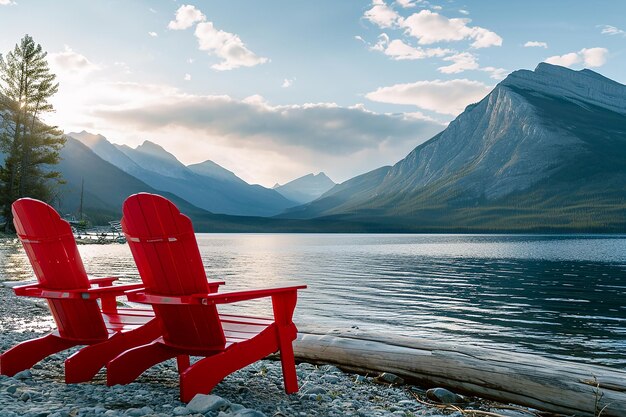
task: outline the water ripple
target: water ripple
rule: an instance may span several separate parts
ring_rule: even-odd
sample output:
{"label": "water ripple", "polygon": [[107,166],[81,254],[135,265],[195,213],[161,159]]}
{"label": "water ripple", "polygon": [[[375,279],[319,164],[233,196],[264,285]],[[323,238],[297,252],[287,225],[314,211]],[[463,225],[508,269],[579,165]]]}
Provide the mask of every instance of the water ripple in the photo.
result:
{"label": "water ripple", "polygon": [[[345,327],[355,326],[416,337],[445,340],[460,344],[468,343],[525,352],[538,352],[555,357],[625,368],[626,362],[626,236],[456,235],[326,235],[202,234],[197,237],[209,279],[226,279],[228,289],[260,287],[288,282],[307,282],[309,289],[301,293],[296,316],[297,321]],[[80,246],[81,255],[89,272],[97,276],[121,275],[123,282],[136,282],[139,275],[126,245]],[[0,272],[3,280],[32,280],[32,271],[17,242],[0,242]],[[265,315],[271,311],[268,303],[253,302],[248,307]]]}

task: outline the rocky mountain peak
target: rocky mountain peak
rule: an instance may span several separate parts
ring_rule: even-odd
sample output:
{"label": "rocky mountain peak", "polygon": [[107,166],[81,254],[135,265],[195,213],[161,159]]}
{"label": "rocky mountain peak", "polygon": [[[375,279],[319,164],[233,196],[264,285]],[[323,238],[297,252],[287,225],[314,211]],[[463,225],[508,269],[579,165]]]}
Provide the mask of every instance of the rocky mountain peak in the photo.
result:
{"label": "rocky mountain peak", "polygon": [[81,142],[90,148],[99,143],[107,140],[103,135],[99,134],[93,134],[84,130],[80,132],[72,132],[67,134],[67,136],[73,137]]}
{"label": "rocky mountain peak", "polygon": [[172,162],[180,163],[176,157],[172,154],[167,151],[161,146],[155,143],[148,140],[145,140],[143,143],[135,148],[135,151],[155,157],[168,160]]}
{"label": "rocky mountain peak", "polygon": [[206,160],[200,163],[188,165],[187,168],[199,175],[227,181],[233,181],[245,184],[245,181],[236,176],[233,172],[228,170],[224,168],[218,164],[210,160]]}
{"label": "rocky mountain peak", "polygon": [[317,174],[313,174],[313,176],[319,180],[326,179],[332,181],[324,172],[320,172]]}
{"label": "rocky mountain peak", "polygon": [[325,173],[320,172],[316,174],[311,173],[298,178],[283,185],[277,183],[273,188],[288,199],[303,204],[314,200],[319,197],[336,185]]}
{"label": "rocky mountain peak", "polygon": [[577,71],[555,65],[540,63],[534,71],[524,70],[519,70],[512,73],[498,85],[533,91],[545,95],[563,98],[579,104],[586,103],[611,110],[619,113],[626,114],[626,86],[605,77],[589,69],[585,69]]}

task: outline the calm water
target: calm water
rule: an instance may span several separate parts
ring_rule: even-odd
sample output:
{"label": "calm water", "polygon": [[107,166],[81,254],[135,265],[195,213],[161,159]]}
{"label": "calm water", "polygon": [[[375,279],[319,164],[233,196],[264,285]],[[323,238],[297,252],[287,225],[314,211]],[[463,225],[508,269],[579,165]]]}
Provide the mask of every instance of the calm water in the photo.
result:
{"label": "calm water", "polygon": [[[456,343],[495,346],[515,351],[539,352],[552,356],[626,368],[626,236],[418,235],[397,235],[199,234],[198,240],[208,276],[226,280],[228,289],[269,286],[287,282],[306,282],[310,288],[301,293],[296,315],[296,322],[318,323],[339,327],[357,327],[419,337],[452,341]],[[98,276],[123,276],[125,282],[139,279],[127,245],[80,246],[80,251],[89,273]],[[31,280],[33,275],[21,249],[15,242],[4,242],[0,248],[0,280]],[[268,305],[255,303],[249,307],[256,312],[268,312]]]}

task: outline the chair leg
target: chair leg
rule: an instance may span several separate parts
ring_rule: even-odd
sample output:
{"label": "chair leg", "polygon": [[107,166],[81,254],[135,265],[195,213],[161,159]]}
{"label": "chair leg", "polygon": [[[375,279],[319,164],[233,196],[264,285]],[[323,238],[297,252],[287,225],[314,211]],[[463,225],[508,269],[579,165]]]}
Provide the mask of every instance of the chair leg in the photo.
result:
{"label": "chair leg", "polygon": [[294,340],[288,332],[283,332],[279,331],[280,356],[285,392],[290,395],[299,391],[296,371],[294,354],[292,342]]}
{"label": "chair leg", "polygon": [[0,375],[12,376],[21,371],[29,368],[46,357],[55,353],[62,351],[79,344],[79,343],[63,339],[52,333],[45,336],[35,339],[23,342],[17,345],[0,355]]}
{"label": "chair leg", "polygon": [[281,363],[285,389],[287,394],[291,394],[298,391],[298,387],[293,348],[292,342],[297,336],[297,330],[292,320],[293,313],[295,309],[297,301],[297,293],[295,291],[272,296],[272,304],[277,327],[277,334],[280,351]]}
{"label": "chair leg", "polygon": [[177,357],[177,363],[178,373],[180,374],[182,373],[190,367],[190,359],[189,355],[180,355],[178,356]]}
{"label": "chair leg", "polygon": [[205,358],[195,363],[180,375],[180,398],[182,402],[189,402],[197,393],[208,394],[220,382],[227,376],[235,371],[255,362],[263,358],[277,350],[276,333],[272,331],[265,331],[253,339],[238,343],[225,351]]}
{"label": "chair leg", "polygon": [[166,347],[158,340],[151,343],[128,350],[124,352],[106,364],[107,370],[107,385],[127,384],[132,382],[151,366],[175,357],[180,353],[175,350]]}
{"label": "chair leg", "polygon": [[154,319],[133,330],[123,333],[119,332],[114,334],[106,341],[91,345],[82,349],[68,358],[65,362],[65,379],[66,383],[76,383],[89,381],[96,375],[98,371],[110,361],[125,351],[137,346],[148,344],[160,336],[161,331],[157,321]]}

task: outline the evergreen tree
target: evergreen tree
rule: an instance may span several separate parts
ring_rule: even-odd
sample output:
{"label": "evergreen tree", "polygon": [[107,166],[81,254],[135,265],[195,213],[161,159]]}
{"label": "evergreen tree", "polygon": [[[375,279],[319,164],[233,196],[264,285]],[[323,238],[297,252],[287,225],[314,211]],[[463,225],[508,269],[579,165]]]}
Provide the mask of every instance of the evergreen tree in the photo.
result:
{"label": "evergreen tree", "polygon": [[50,201],[55,185],[61,182],[60,173],[53,170],[52,166],[59,162],[59,151],[65,143],[64,133],[55,126],[49,126],[42,122],[40,117],[55,110],[48,100],[58,91],[58,85],[55,81],[56,76],[51,73],[46,59],[47,53],[26,34],[16,47],[4,57],[0,56],[0,150],[5,156],[4,166],[0,167],[0,205],[3,215],[6,220],[5,231],[12,227],[11,203],[22,197],[31,197],[46,201]]}

